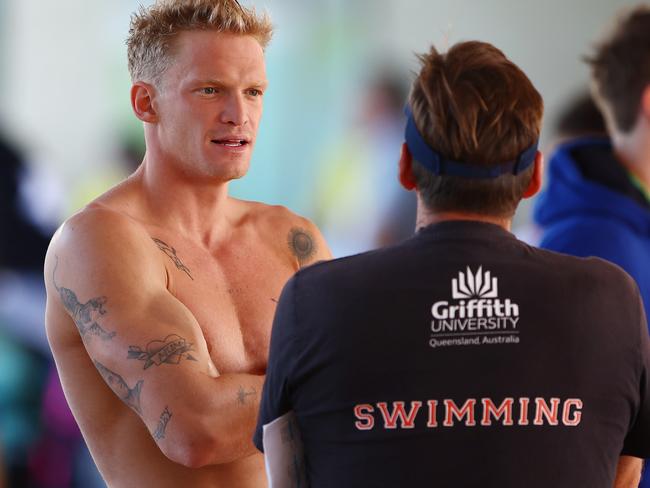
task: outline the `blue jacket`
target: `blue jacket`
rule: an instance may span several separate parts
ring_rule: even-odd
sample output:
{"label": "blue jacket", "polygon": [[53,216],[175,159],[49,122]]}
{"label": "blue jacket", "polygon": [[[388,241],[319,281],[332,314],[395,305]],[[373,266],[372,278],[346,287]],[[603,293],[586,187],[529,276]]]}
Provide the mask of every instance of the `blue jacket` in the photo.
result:
{"label": "blue jacket", "polygon": [[602,158],[609,158],[616,164],[608,139],[578,139],[559,146],[550,159],[547,187],[537,200],[534,212],[534,221],[544,229],[540,247],[577,256],[598,256],[619,265],[635,279],[639,287],[647,314],[650,309],[650,205],[644,205],[629,196],[584,176],[580,165],[589,162],[580,160],[580,150],[588,148],[602,153]]}
{"label": "blue jacket", "polygon": [[[606,139],[583,138],[571,141],[558,147],[549,162],[547,187],[537,200],[534,212],[534,220],[543,230],[540,247],[577,256],[598,256],[619,265],[636,280],[643,298],[646,314],[650,314],[650,206],[634,195],[635,190],[621,166],[614,158],[610,142]],[[600,177],[590,179],[585,176],[585,165],[589,164],[589,154],[604,168],[611,167],[600,172]],[[650,469],[646,467],[640,488],[650,488]],[[611,171],[612,179],[605,184],[606,171]],[[625,180],[629,186],[625,188]]]}

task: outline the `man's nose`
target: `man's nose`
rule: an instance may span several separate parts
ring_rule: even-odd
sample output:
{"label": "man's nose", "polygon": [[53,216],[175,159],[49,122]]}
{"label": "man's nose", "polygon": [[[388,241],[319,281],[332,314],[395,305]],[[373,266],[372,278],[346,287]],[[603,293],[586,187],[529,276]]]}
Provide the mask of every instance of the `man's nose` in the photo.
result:
{"label": "man's nose", "polygon": [[226,102],[222,109],[220,116],[220,122],[227,124],[231,124],[237,126],[244,126],[247,122],[247,116],[243,96],[237,94],[233,94],[227,98]]}

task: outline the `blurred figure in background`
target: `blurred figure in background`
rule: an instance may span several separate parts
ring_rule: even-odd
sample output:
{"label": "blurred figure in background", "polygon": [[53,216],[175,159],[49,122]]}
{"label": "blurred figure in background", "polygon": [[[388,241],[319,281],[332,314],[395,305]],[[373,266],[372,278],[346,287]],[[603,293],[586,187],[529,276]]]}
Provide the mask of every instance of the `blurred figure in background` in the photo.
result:
{"label": "blurred figure in background", "polygon": [[[579,137],[606,137],[607,135],[604,119],[588,90],[585,90],[571,97],[555,122],[549,147],[553,147]],[[533,221],[518,226],[514,231],[518,238],[527,243],[535,246],[539,245],[543,235],[543,229]]]}
{"label": "blurred figure in background", "polygon": [[605,117],[610,138],[593,136],[569,140],[557,148],[549,163],[549,181],[547,189],[538,199],[535,211],[535,221],[545,229],[540,246],[580,256],[595,255],[609,260],[622,267],[635,278],[643,296],[646,309],[650,308],[650,7],[639,7],[620,19],[613,33],[598,46],[595,54],[590,60],[595,98]]}
{"label": "blurred figure in background", "polygon": [[592,96],[588,91],[584,91],[571,99],[561,112],[556,123],[554,138],[554,143],[559,144],[578,137],[607,137],[607,131],[604,119]]}
{"label": "blurred figure in background", "polygon": [[0,136],[0,224],[2,228],[0,235],[0,323],[0,328],[12,337],[49,356],[49,351],[44,333],[42,313],[45,304],[43,283],[39,276],[42,272],[44,258],[48,243],[47,235],[32,220],[21,199],[21,189],[27,173],[27,165],[22,155]]}
{"label": "blurred figure in background", "polygon": [[43,319],[36,314],[41,314],[44,307],[44,289],[38,278],[47,246],[47,239],[31,221],[20,205],[20,181],[25,172],[25,162],[21,154],[0,136],[0,224],[2,228],[0,235],[0,439],[8,487],[29,486],[29,452],[39,433],[40,400],[49,362],[49,355],[44,346]]}
{"label": "blurred figure in background", "polygon": [[25,162],[18,152],[9,145],[4,139],[0,138],[0,222],[4,230],[0,245],[0,267],[20,272],[28,272],[40,274],[43,265],[43,261],[49,240],[46,234],[40,231],[36,225],[30,221],[20,203],[20,186],[21,178],[26,171]]}
{"label": "blurred figure in background", "polygon": [[[630,11],[620,18],[611,33],[597,45],[594,55],[588,59],[592,69],[592,84],[594,96],[605,118],[610,138],[602,137],[589,137],[570,140],[558,147],[550,161],[548,187],[538,200],[534,215],[537,224],[543,227],[542,247],[579,256],[598,256],[617,264],[634,277],[641,291],[646,311],[650,310],[650,6],[640,6]],[[645,474],[641,486],[650,487],[650,478]]]}
{"label": "blurred figure in background", "polygon": [[335,256],[348,255],[398,242],[412,235],[415,224],[415,211],[416,203],[414,195],[401,189],[396,180],[397,168],[395,162],[398,156],[396,150],[402,141],[404,119],[403,110],[408,87],[406,79],[387,67],[377,72],[360,92],[366,94],[360,104],[360,112],[340,143],[325,158],[327,163],[323,164],[317,192],[314,200],[316,221],[320,222]]}
{"label": "blurred figure in background", "polygon": [[43,319],[45,307],[45,291],[41,277],[44,258],[48,243],[46,218],[37,223],[32,212],[24,204],[25,185],[29,184],[29,170],[24,157],[0,137],[0,223],[4,230],[0,235],[0,446],[7,487],[54,488],[90,488],[103,485],[96,482],[99,478],[62,392],[46,340]]}

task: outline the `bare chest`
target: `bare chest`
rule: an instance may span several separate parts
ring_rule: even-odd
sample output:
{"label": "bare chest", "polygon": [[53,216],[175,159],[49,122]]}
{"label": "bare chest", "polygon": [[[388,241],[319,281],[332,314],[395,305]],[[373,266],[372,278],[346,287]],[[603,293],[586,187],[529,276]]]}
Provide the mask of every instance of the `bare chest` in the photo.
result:
{"label": "bare chest", "polygon": [[213,254],[194,250],[188,247],[176,249],[157,242],[164,254],[163,258],[169,279],[168,290],[188,308],[200,325],[213,361],[219,371],[224,373],[245,372],[263,374],[266,367],[272,322],[278,298],[285,283],[295,271],[290,260],[270,249],[262,248],[229,248]]}

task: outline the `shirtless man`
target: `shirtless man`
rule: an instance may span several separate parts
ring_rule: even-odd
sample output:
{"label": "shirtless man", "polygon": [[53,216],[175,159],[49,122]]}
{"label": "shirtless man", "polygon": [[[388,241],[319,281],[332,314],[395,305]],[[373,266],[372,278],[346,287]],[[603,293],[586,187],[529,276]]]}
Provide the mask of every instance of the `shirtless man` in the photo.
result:
{"label": "shirtless man", "polygon": [[266,485],[262,454],[257,454],[251,440],[264,378],[271,325],[277,297],[288,278],[302,266],[331,256],[316,226],[283,208],[236,200],[228,196],[228,182],[246,174],[262,111],[262,98],[267,85],[263,50],[272,35],[269,20],[231,0],[163,0],[133,16],[128,44],[129,66],[133,82],[131,100],[134,113],[143,122],[147,151],[143,162],[133,175],[67,220],[54,236],[46,258],[45,275],[48,296],[46,318],[47,333],[68,400],[101,473],[110,487],[262,487]]}

